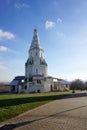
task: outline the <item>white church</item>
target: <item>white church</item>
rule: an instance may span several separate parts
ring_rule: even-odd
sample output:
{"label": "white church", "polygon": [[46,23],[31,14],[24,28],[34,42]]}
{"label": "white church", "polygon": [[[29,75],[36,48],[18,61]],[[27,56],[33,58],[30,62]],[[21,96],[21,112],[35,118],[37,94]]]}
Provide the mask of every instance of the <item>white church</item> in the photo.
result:
{"label": "white church", "polygon": [[34,29],[34,32],[32,41],[28,52],[29,54],[29,56],[25,64],[25,76],[16,76],[12,81],[9,86],[9,92],[12,93],[35,93],[55,91],[68,91],[69,89],[69,82],[66,81],[62,79],[55,78],[51,76],[48,76],[48,66],[45,60],[44,55],[44,51],[41,45],[41,44],[38,34],[37,29]]}

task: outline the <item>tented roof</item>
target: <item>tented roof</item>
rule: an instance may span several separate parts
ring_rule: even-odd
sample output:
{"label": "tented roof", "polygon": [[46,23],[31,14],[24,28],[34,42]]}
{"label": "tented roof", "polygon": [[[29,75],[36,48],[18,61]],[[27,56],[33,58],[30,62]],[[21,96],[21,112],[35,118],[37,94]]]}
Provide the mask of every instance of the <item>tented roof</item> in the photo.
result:
{"label": "tented roof", "polygon": [[60,80],[59,82],[64,85],[65,84],[70,84],[68,81],[64,80]]}
{"label": "tented roof", "polygon": [[13,81],[9,84],[10,86],[14,85],[18,85],[19,81],[20,80],[11,80]]}
{"label": "tented roof", "polygon": [[43,51],[40,41],[38,34],[37,29],[34,29],[34,33],[32,41],[30,48],[30,50],[35,49],[33,48],[42,49]]}

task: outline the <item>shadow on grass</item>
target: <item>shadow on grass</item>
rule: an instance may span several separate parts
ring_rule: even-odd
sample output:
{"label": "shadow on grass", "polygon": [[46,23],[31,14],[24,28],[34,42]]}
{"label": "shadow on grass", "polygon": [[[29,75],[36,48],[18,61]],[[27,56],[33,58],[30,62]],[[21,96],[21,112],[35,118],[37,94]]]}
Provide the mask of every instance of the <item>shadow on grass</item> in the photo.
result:
{"label": "shadow on grass", "polygon": [[79,93],[77,93],[71,94],[70,96],[64,97],[67,98],[73,98],[86,97],[87,96],[87,92],[83,92]]}
{"label": "shadow on grass", "polygon": [[44,101],[51,101],[59,99],[75,98],[82,97],[83,97],[87,96],[87,92],[83,93],[79,93],[71,94],[68,93],[66,94],[55,95],[45,96],[31,97],[18,98],[10,99],[1,99],[0,102],[0,107],[4,107],[7,106],[5,107],[12,106],[23,104],[35,102]]}
{"label": "shadow on grass", "polygon": [[70,95],[71,94],[60,94],[62,95],[57,95],[45,96],[31,97],[18,98],[10,99],[1,99],[0,102],[0,107],[4,107],[7,106],[5,107],[12,106],[23,104],[35,102],[44,101],[50,101],[63,98]]}

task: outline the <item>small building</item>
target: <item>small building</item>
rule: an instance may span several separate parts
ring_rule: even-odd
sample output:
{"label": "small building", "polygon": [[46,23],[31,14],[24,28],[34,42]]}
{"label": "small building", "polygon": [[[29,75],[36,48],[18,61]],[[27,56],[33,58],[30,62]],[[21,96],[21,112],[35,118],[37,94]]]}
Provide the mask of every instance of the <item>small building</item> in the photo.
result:
{"label": "small building", "polygon": [[69,83],[66,81],[61,79],[50,77],[48,75],[48,65],[44,57],[44,51],[41,44],[38,34],[37,29],[34,29],[34,32],[32,40],[28,53],[29,55],[27,60],[25,64],[25,76],[18,76],[13,79],[13,80],[10,84],[9,92],[10,91],[12,93],[22,93],[20,92],[29,93],[44,92],[57,91],[61,90],[62,91],[69,90]]}
{"label": "small building", "polygon": [[16,76],[9,85],[10,87],[9,88],[9,92],[12,93],[18,93],[25,92],[26,87],[25,84],[25,76]]}
{"label": "small building", "polygon": [[[61,79],[60,79],[53,77],[47,77],[46,80],[45,87],[48,88],[50,88],[47,90],[52,91],[69,91],[70,89],[69,85],[70,87],[70,83],[68,81]],[[47,86],[48,86],[49,87],[47,87]]]}

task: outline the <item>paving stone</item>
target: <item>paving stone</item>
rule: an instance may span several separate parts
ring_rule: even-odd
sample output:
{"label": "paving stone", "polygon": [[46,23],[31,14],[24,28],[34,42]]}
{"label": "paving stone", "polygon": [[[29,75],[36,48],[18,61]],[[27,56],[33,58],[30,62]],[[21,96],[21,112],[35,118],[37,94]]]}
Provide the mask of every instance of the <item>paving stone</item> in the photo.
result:
{"label": "paving stone", "polygon": [[[59,100],[56,100],[54,101],[39,107],[30,111],[24,113],[14,118],[13,118],[1,123],[0,126],[0,130],[4,130],[2,128],[10,127],[11,129],[18,130],[52,130],[87,130],[87,92],[83,93],[84,92],[76,94],[75,94],[67,98]],[[8,130],[7,128],[6,130]]]}

